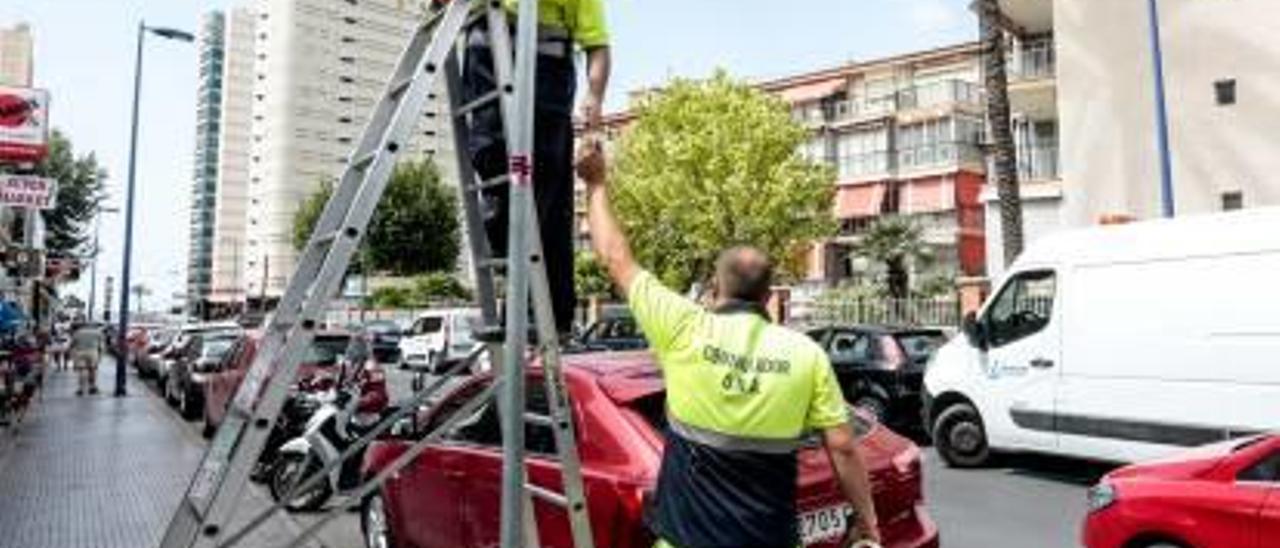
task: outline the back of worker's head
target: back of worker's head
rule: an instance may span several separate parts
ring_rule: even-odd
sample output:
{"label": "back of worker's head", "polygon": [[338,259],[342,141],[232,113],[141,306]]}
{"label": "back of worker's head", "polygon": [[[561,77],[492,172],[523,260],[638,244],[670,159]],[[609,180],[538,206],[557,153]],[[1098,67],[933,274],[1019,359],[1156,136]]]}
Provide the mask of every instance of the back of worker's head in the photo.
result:
{"label": "back of worker's head", "polygon": [[716,262],[715,281],[716,298],[720,301],[733,300],[764,304],[769,297],[773,273],[773,266],[767,255],[759,249],[748,246],[736,246],[722,252]]}

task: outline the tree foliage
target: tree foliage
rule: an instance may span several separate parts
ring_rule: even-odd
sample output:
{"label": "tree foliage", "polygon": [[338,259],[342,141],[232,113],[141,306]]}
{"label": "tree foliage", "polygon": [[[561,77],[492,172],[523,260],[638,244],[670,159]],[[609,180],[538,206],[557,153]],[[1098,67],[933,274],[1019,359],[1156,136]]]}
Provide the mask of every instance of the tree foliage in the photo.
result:
{"label": "tree foliage", "polygon": [[413,278],[408,284],[376,288],[368,298],[368,305],[377,308],[400,308],[425,307],[445,302],[470,300],[471,294],[454,275],[442,272],[435,272]]}
{"label": "tree foliage", "polygon": [[602,263],[592,253],[580,251],[575,255],[574,268],[575,286],[579,296],[585,298],[593,297],[608,298],[616,296],[614,285]]}
{"label": "tree foliage", "polygon": [[[439,271],[452,271],[455,267],[460,245],[460,237],[457,198],[453,191],[442,183],[438,170],[429,159],[418,162],[405,162],[397,166],[370,224],[364,244],[364,254],[373,270],[403,276]],[[304,248],[333,190],[333,183],[325,182],[301,204],[293,219],[293,245],[300,250]]]}
{"label": "tree foliage", "polygon": [[877,220],[865,234],[853,253],[854,257],[861,257],[876,265],[877,281],[886,291],[889,297],[904,298],[910,296],[912,286],[910,274],[913,270],[919,272],[928,271],[935,263],[935,253],[924,241],[921,227],[910,219],[905,217],[885,217]]}
{"label": "tree foliage", "polygon": [[92,221],[98,205],[102,199],[103,182],[107,175],[93,153],[77,156],[69,139],[59,131],[54,130],[49,137],[47,157],[35,166],[34,175],[54,179],[58,183],[55,208],[42,212],[46,231],[45,247],[49,256],[62,257],[76,257],[94,254],[95,250],[89,249],[89,232],[87,228]]}
{"label": "tree foliage", "polygon": [[639,106],[637,123],[622,137],[613,175],[613,204],[640,261],[671,286],[682,288],[709,276],[716,256],[722,249],[739,243],[757,246],[779,262],[783,276],[799,273],[802,253],[814,240],[833,234],[835,225],[831,210],[834,175],[828,167],[807,160],[797,153],[808,132],[793,121],[786,103],[719,72],[707,80],[677,80]]}

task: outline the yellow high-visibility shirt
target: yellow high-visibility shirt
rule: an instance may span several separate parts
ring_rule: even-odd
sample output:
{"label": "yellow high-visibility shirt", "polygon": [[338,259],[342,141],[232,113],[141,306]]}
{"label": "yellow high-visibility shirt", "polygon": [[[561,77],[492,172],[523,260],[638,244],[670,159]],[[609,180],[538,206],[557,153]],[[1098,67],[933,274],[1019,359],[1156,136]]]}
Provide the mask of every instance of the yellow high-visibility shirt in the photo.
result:
{"label": "yellow high-visibility shirt", "polygon": [[[609,45],[609,36],[602,0],[540,0],[539,5],[539,22],[544,25],[560,28],[569,31],[575,42],[585,49],[590,49]],[[517,13],[518,0],[504,0],[504,4],[511,13]]]}

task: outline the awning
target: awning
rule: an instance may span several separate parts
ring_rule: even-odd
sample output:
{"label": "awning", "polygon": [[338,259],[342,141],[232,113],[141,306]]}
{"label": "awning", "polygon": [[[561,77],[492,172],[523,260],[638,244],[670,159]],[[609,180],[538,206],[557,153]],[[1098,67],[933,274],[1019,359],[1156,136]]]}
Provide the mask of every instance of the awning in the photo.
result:
{"label": "awning", "polygon": [[842,78],[834,79],[782,88],[776,92],[779,97],[791,104],[816,101],[834,94],[846,85],[846,81]]}
{"label": "awning", "polygon": [[867,184],[838,187],[835,202],[835,216],[840,219],[877,216],[880,212],[885,188],[881,183]]}
{"label": "awning", "polygon": [[948,178],[931,178],[912,181],[904,185],[901,190],[902,200],[902,212],[908,214],[955,210],[954,182]]}

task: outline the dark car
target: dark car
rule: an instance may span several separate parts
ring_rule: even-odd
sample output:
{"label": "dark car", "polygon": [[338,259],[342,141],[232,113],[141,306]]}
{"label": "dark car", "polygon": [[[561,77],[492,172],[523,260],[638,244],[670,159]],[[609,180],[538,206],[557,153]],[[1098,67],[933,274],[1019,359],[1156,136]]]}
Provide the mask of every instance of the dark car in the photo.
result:
{"label": "dark car", "polygon": [[372,349],[374,358],[378,363],[387,364],[394,364],[399,362],[401,353],[399,346],[402,335],[402,330],[396,322],[388,320],[374,320],[366,323],[362,330],[368,334]]}
{"label": "dark car", "polygon": [[205,384],[209,381],[210,375],[221,369],[224,362],[245,336],[240,331],[213,331],[209,332],[193,334],[175,356],[165,383],[163,387],[166,401],[178,408],[184,418],[192,420],[200,418],[204,407]]}
{"label": "dark car", "polygon": [[808,331],[809,335],[827,351],[844,393],[846,400],[888,425],[908,430],[921,430],[921,387],[926,364],[936,349],[946,342],[947,336],[942,329],[875,326],[834,326]]}
{"label": "dark car", "polygon": [[[667,429],[664,385],[649,353],[582,354],[566,359],[565,384],[573,399],[571,419],[577,433],[587,507],[592,521],[595,546],[615,548],[649,548],[655,542],[646,524],[661,463]],[[366,547],[465,548],[498,546],[502,458],[501,430],[495,399],[490,399],[471,415],[460,420],[365,500],[361,519]],[[860,447],[871,479],[881,535],[887,548],[937,548],[938,531],[925,506],[919,449],[909,441],[859,415],[856,421]],[[843,535],[850,509],[826,454],[818,447],[808,446],[797,454],[796,494],[799,528],[806,547],[835,548]],[[364,464],[366,478],[380,472],[494,381],[490,374],[479,374],[452,390],[439,404],[397,429],[401,433],[370,445]],[[528,482],[542,490],[559,491],[561,476],[551,425],[529,422],[524,439],[528,457]],[[541,497],[532,497],[538,536],[544,546],[572,546],[565,511]],[[529,411],[538,415],[549,412],[539,368],[533,367],[526,382]]]}
{"label": "dark car", "polygon": [[601,319],[592,324],[577,338],[577,350],[586,352],[605,351],[621,351],[646,349],[649,345],[632,317],[628,316],[621,316]]}

